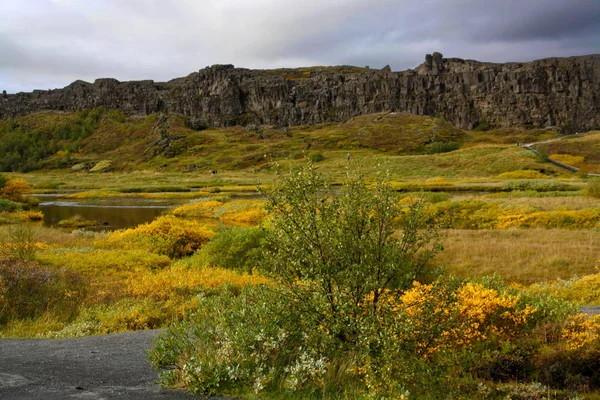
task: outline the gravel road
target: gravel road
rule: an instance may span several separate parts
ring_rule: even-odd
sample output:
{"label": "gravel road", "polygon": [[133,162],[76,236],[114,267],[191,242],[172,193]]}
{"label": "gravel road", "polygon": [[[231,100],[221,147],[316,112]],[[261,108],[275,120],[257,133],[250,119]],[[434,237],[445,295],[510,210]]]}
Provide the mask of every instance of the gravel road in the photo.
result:
{"label": "gravel road", "polygon": [[152,346],[152,339],[158,335],[161,331],[140,331],[73,339],[0,339],[0,400],[24,400],[41,399],[46,400],[79,399],[145,399],[199,399],[187,393],[163,388],[156,384],[157,375],[146,358],[146,350]]}

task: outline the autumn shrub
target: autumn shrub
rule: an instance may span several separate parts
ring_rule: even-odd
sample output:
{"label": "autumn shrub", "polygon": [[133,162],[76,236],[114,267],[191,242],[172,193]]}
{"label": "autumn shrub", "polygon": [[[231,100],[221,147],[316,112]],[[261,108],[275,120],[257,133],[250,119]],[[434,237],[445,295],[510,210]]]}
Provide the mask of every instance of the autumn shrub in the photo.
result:
{"label": "autumn shrub", "polygon": [[534,284],[528,289],[537,293],[548,293],[555,297],[571,301],[581,305],[591,305],[600,304],[600,273],[596,273],[580,277],[574,277],[568,280],[558,280]]}
{"label": "autumn shrub", "polygon": [[547,179],[548,177],[542,173],[536,170],[517,170],[513,171],[507,172],[497,175],[499,179],[517,180],[530,179]]}
{"label": "autumn shrub", "polygon": [[261,222],[266,216],[266,212],[264,208],[264,201],[260,200],[235,200],[231,201],[227,198],[220,197],[218,198],[212,198],[196,200],[188,204],[180,206],[171,211],[171,214],[180,217],[212,218],[219,219],[225,222],[234,223],[255,225]]}
{"label": "autumn shrub", "polygon": [[314,153],[310,153],[308,157],[311,162],[317,163],[325,160],[325,158],[322,152],[312,152]]}
{"label": "autumn shrub", "polygon": [[206,245],[203,246],[193,257],[195,263],[208,266],[226,268],[249,272],[260,264],[262,255],[262,248],[265,244],[264,242],[265,232],[262,228],[230,227],[217,232]]}
{"label": "autumn shrub", "polygon": [[141,269],[148,270],[165,268],[171,264],[171,260],[165,255],[160,255],[141,249],[100,249],[89,246],[81,247],[51,248],[39,253],[36,258],[41,262],[58,268],[65,267],[89,276],[104,277],[116,274],[127,277],[130,272]]}
{"label": "autumn shrub", "polygon": [[479,200],[466,200],[464,201],[445,201],[426,205],[426,213],[440,225],[448,228],[463,229],[497,229],[520,228],[542,228],[551,229],[555,228],[570,229],[587,229],[600,227],[600,209],[564,210],[539,211],[531,207],[486,202]]}
{"label": "autumn shrub", "polygon": [[64,316],[72,315],[78,304],[85,295],[87,284],[79,275],[67,269],[57,270],[43,267],[34,262],[21,260],[0,260],[0,325],[12,320],[37,317],[45,313],[51,313]]}
{"label": "autumn shrub", "polygon": [[93,173],[98,172],[98,173],[107,172],[111,171],[113,169],[113,165],[111,160],[101,160],[92,167],[92,168],[88,171]]}
{"label": "autumn shrub", "polygon": [[262,222],[267,216],[267,212],[265,209],[265,203],[261,200],[240,200],[236,201],[232,201],[223,205],[215,214],[216,217],[225,222],[246,225],[256,225]]}
{"label": "autumn shrub", "polygon": [[154,253],[167,255],[172,258],[177,258],[192,254],[203,246],[210,238],[214,232],[206,228],[197,221],[181,219],[170,215],[160,217],[149,223],[140,225],[135,228],[114,232],[109,235],[107,239],[107,244],[125,247],[140,247]]}
{"label": "autumn shrub", "polygon": [[537,367],[540,381],[552,387],[569,389],[573,391],[583,392],[600,389],[600,316],[590,317],[584,314],[577,314],[568,319],[565,323],[562,332],[562,342],[557,346],[547,348],[540,356],[537,362]]}
{"label": "autumn shrub", "polygon": [[584,156],[580,156],[567,154],[551,154],[550,157],[552,159],[568,165],[578,167],[585,163],[585,158]]}
{"label": "autumn shrub", "polygon": [[[530,339],[537,326],[563,320],[573,309],[546,297],[536,298],[507,287],[498,278],[488,278],[478,281],[466,281],[444,278],[430,284],[415,284],[412,289],[401,294],[390,293],[386,302],[387,313],[381,314],[386,318],[385,327],[370,339],[369,348],[378,350],[367,355],[362,371],[367,386],[380,395],[389,396],[407,389],[418,398],[428,398],[432,393],[463,394],[477,389],[477,385],[473,386],[471,379],[475,377],[501,380],[526,376],[533,367],[530,361],[540,346]],[[466,397],[477,395],[473,392]]]}
{"label": "autumn shrub", "polygon": [[28,200],[24,197],[23,193],[31,188],[24,179],[18,178],[6,178],[6,182],[4,186],[0,188],[0,197],[9,200],[20,203],[24,203]]}
{"label": "autumn shrub", "polygon": [[0,212],[0,225],[11,225],[30,222],[38,222],[43,220],[43,213],[39,211],[34,211],[28,210],[26,211],[4,212]]}
{"label": "autumn shrub", "polygon": [[214,198],[209,198],[205,199],[201,199],[195,200],[187,204],[178,207],[172,210],[170,213],[178,217],[195,217],[212,218],[218,208],[219,208],[226,202],[220,199],[218,200]]}

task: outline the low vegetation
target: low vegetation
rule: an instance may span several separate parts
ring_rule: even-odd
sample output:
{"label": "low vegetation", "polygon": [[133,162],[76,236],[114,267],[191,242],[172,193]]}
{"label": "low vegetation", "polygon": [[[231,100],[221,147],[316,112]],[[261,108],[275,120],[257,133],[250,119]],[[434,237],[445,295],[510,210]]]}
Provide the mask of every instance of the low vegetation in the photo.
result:
{"label": "low vegetation", "polygon": [[[0,175],[0,337],[70,337],[168,327],[150,355],[163,383],[205,395],[272,399],[295,398],[597,398],[599,391],[600,319],[579,314],[576,307],[600,305],[599,280],[600,205],[598,198],[597,161],[594,152],[598,131],[546,143],[549,157],[581,168],[580,174],[564,171],[516,145],[558,138],[553,131],[510,129],[465,132],[440,119],[391,112],[358,117],[344,123],[278,129],[262,126],[193,129],[183,117],[151,115],[140,119],[98,109],[75,113],[43,113],[0,122],[0,167],[9,174]],[[60,193],[68,201],[96,201],[107,198],[177,199],[178,205],[153,221],[114,232],[92,232],[96,222],[74,217],[56,223],[61,229],[44,227],[30,192],[56,193],[66,189],[81,189],[76,193]],[[312,70],[289,76],[285,79],[301,79]]]}
{"label": "low vegetation", "polygon": [[[240,258],[255,260],[260,271],[270,276],[273,283],[225,291],[199,300],[200,312],[168,330],[150,355],[165,385],[182,385],[194,393],[269,398],[284,394],[294,398],[383,398],[399,396],[421,398],[436,396],[496,398],[533,392],[540,399],[550,389],[567,397],[571,390],[596,389],[600,383],[579,361],[591,363],[600,343],[596,320],[579,316],[572,304],[549,294],[549,289],[536,286],[526,290],[508,286],[499,277],[457,278],[434,268],[433,258],[439,250],[438,233],[422,200],[399,201],[383,180],[368,189],[362,180],[351,180],[334,195],[324,180],[310,167],[292,172],[267,195],[271,221],[256,245],[263,249],[261,258],[242,246],[233,252]],[[550,365],[561,365],[565,375],[547,374]],[[245,268],[230,260],[225,266],[234,269]],[[198,255],[199,262],[206,262],[206,247]],[[219,249],[226,254],[227,233]]]}

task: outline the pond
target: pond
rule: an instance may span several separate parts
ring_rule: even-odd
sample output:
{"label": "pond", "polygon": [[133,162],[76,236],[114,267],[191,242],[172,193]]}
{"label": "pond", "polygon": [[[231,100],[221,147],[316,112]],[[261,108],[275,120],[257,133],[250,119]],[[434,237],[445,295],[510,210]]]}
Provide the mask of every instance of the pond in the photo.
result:
{"label": "pond", "polygon": [[94,199],[67,199],[59,198],[60,194],[37,194],[33,196],[40,200],[39,209],[44,213],[44,226],[55,226],[58,222],[78,215],[87,220],[93,220],[99,224],[95,227],[85,229],[98,230],[112,230],[132,227],[144,223],[150,222],[171,208],[189,201],[185,199],[161,199],[139,198],[116,198]]}

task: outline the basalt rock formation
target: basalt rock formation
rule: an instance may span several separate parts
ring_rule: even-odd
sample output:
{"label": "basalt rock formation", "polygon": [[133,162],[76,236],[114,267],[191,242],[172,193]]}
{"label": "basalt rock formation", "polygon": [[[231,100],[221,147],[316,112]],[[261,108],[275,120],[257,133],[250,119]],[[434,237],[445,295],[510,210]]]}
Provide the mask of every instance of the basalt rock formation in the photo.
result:
{"label": "basalt rock formation", "polygon": [[192,123],[213,126],[253,124],[283,126],[343,121],[358,115],[386,111],[403,111],[421,115],[433,115],[441,117],[464,129],[471,129],[481,125],[491,127],[555,127],[566,133],[600,128],[600,55],[545,59],[528,63],[497,64],[443,57],[439,52],[426,56],[425,62],[413,70],[393,72],[387,67],[382,70],[351,67],[323,67],[271,70],[254,70],[235,68],[231,65],[216,65],[168,82],[141,81],[121,82],[114,79],[98,79],[93,84],[77,80],[63,89],[13,94],[3,93],[0,102],[0,119],[47,110],[71,111],[102,106],[108,109],[116,109],[128,114],[175,113],[187,116]]}

